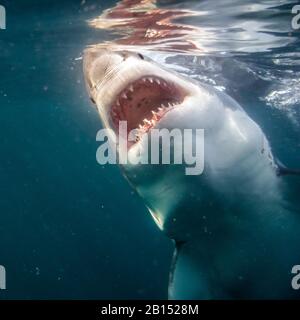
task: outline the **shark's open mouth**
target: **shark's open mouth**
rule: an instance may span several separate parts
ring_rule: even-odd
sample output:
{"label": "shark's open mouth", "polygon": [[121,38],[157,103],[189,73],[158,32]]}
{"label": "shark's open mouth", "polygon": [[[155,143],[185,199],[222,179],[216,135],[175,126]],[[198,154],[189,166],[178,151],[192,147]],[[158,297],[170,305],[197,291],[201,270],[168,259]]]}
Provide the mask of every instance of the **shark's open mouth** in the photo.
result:
{"label": "shark's open mouth", "polygon": [[141,135],[145,133],[155,126],[158,121],[168,112],[182,103],[186,95],[183,89],[174,83],[155,76],[146,76],[128,85],[125,89],[121,91],[112,105],[110,113],[113,125],[117,129],[120,121],[127,121],[127,127],[128,133],[135,129],[136,129],[136,142],[140,139]]}

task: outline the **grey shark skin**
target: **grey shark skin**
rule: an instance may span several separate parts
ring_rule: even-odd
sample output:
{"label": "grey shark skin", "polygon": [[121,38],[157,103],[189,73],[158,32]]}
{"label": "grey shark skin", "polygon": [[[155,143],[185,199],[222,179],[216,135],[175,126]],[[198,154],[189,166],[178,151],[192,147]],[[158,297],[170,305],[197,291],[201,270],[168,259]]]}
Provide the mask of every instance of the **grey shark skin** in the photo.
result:
{"label": "grey shark skin", "polygon": [[[186,175],[184,165],[122,165],[122,172],[143,199],[152,216],[161,230],[174,241],[176,247],[170,275],[169,299],[275,299],[298,298],[300,293],[292,288],[292,267],[300,263],[300,216],[297,192],[299,188],[299,177],[280,174],[280,169],[274,160],[269,143],[261,129],[232,98],[214,88],[191,80],[168,70],[137,53],[107,49],[90,48],[86,50],[84,58],[84,71],[89,95],[96,106],[105,127],[115,129],[112,122],[111,109],[116,103],[121,105],[129,122],[134,123],[147,112],[144,105],[139,110],[136,105],[143,97],[152,101],[151,105],[146,108],[156,108],[153,104],[173,98],[167,92],[157,90],[159,96],[153,96],[149,81],[141,90],[141,79],[147,77],[152,80],[159,79],[159,85],[163,86],[162,81],[176,86],[178,100],[176,106],[155,123],[154,128],[205,129],[205,167],[202,175]],[[139,141],[129,149],[128,153],[143,152],[143,145],[149,134],[145,133]],[[129,91],[130,85],[138,82],[137,89],[131,89],[138,102],[129,97],[130,103],[119,96]]]}

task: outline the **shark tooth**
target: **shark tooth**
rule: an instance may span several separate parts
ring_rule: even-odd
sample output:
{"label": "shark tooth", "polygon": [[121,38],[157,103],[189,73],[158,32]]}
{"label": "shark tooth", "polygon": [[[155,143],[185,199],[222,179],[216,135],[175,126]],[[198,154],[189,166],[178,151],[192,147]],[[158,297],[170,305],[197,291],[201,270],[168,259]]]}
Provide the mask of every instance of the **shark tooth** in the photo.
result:
{"label": "shark tooth", "polygon": [[158,114],[156,112],[152,111],[153,116],[154,120],[158,120]]}

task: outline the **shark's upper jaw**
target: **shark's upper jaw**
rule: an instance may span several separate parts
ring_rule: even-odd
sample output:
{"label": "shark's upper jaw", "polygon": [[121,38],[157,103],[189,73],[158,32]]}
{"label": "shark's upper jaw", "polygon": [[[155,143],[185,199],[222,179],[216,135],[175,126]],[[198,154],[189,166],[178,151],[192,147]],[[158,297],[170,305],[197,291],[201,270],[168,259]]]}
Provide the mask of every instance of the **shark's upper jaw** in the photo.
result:
{"label": "shark's upper jaw", "polygon": [[178,85],[176,83],[157,76],[145,75],[122,89],[115,99],[110,109],[110,116],[114,129],[117,130],[120,121],[126,121],[128,133],[133,130],[136,130],[136,141],[138,141],[143,134],[147,132],[158,123],[165,114],[183,102],[187,93]]}

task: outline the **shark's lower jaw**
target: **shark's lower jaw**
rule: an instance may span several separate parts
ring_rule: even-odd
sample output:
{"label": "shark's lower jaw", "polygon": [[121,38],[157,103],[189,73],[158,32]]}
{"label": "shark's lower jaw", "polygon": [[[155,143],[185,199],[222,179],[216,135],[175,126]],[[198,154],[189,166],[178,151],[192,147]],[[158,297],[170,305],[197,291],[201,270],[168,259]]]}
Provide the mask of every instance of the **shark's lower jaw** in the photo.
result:
{"label": "shark's lower jaw", "polygon": [[187,94],[184,89],[175,83],[156,76],[145,76],[130,84],[118,94],[110,110],[110,117],[114,128],[118,133],[119,123],[121,121],[126,121],[128,133],[135,130],[135,139],[137,143],[140,140],[142,135],[146,133],[158,123],[166,113],[182,104]]}

